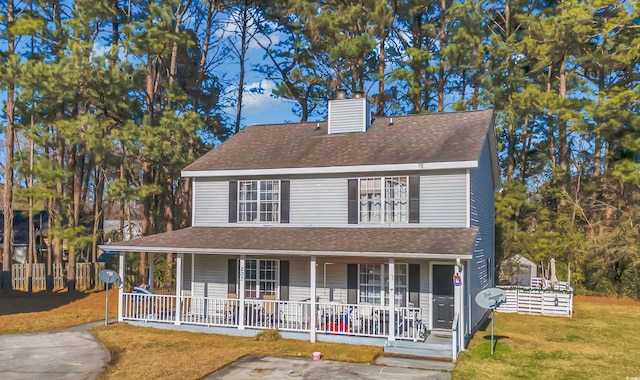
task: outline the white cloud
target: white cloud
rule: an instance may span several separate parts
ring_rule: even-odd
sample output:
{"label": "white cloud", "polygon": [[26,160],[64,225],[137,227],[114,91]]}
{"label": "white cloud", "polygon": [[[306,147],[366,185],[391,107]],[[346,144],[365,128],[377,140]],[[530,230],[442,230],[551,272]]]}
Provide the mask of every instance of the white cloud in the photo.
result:
{"label": "white cloud", "polygon": [[[248,45],[248,49],[261,49],[263,48],[259,45],[268,46],[269,42],[274,45],[281,41],[282,32],[272,33],[268,36],[257,32],[255,23],[248,26],[248,33],[253,36]],[[217,29],[214,33],[215,36],[221,39],[227,39],[233,43],[239,43],[239,35],[240,29],[237,23],[235,23],[231,17],[224,22],[224,28]]]}
{"label": "white cloud", "polygon": [[287,102],[285,99],[272,97],[273,91],[276,87],[275,82],[265,79],[261,81],[248,84],[245,85],[245,92],[243,102],[243,111],[249,114],[256,114],[272,107],[280,105]]}
{"label": "white cloud", "polygon": [[[278,123],[289,121],[295,118],[291,112],[293,101],[282,98],[273,96],[273,91],[276,87],[275,83],[270,80],[264,79],[258,82],[246,83],[244,89],[242,114],[243,118],[243,125]],[[231,86],[226,89],[226,93],[230,96],[237,97],[237,86]],[[236,110],[235,107],[227,107],[225,111],[230,115],[235,115]]]}

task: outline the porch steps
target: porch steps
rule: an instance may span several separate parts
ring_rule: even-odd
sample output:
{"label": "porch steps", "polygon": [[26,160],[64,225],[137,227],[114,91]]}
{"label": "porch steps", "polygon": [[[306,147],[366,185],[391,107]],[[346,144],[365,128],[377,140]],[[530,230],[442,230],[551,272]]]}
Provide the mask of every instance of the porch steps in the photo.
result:
{"label": "porch steps", "polygon": [[396,367],[416,369],[421,369],[445,372],[451,372],[455,369],[455,364],[444,360],[431,360],[423,358],[418,359],[416,358],[392,357],[382,356],[377,359],[375,363],[376,365],[380,365],[392,367]]}
{"label": "porch steps", "polygon": [[431,358],[438,360],[451,360],[452,354],[452,342],[451,338],[440,337],[434,336],[430,336],[426,342],[403,341],[399,340],[393,342],[389,341],[385,342],[384,350],[385,354],[398,355],[410,357]]}

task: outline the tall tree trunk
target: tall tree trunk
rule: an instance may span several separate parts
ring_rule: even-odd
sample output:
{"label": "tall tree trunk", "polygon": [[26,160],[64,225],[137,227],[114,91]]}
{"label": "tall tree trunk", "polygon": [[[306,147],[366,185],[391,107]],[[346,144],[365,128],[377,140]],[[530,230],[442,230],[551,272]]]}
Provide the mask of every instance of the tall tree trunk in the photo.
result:
{"label": "tall tree trunk", "polygon": [[529,136],[529,130],[528,126],[529,122],[529,115],[525,115],[525,120],[523,124],[523,137],[522,135],[523,146],[521,150],[520,159],[520,182],[525,183],[526,178],[527,162],[527,152],[529,151],[530,147],[531,140]]}
{"label": "tall tree trunk", "polygon": [[248,27],[248,1],[245,0],[242,12],[241,29],[240,33],[241,39],[240,45],[239,64],[238,94],[237,99],[235,127],[234,132],[237,134],[240,130],[244,87],[245,67],[245,59],[247,47]]}
{"label": "tall tree trunk", "polygon": [[[170,232],[174,230],[173,215],[174,194],[173,183],[172,179],[168,178],[166,182],[166,199],[164,203],[164,211],[166,220],[165,225],[166,232]],[[166,256],[165,284],[167,286],[171,286],[174,270],[174,253],[167,253]]]}
{"label": "tall tree trunk", "polygon": [[98,241],[97,237],[102,236],[102,240],[104,240],[104,224],[103,203],[105,184],[105,168],[101,166],[97,169],[96,180],[94,195],[94,210],[93,233],[94,239],[92,245],[91,256],[90,261],[94,263],[96,262],[98,255]]}
{"label": "tall tree trunk", "polygon": [[380,54],[379,52],[378,75],[378,81],[379,89],[378,87],[377,106],[377,115],[380,116],[384,115],[385,104],[386,102],[385,95],[385,67],[386,55],[385,46],[386,36],[386,32],[387,31],[383,30],[380,37],[380,42],[379,46]]}
{"label": "tall tree trunk", "polygon": [[441,0],[440,7],[441,5],[440,14],[440,23],[439,41],[440,45],[439,50],[439,60],[438,79],[436,85],[438,104],[437,108],[438,112],[444,112],[444,103],[445,81],[445,56],[444,56],[446,33],[446,0]]}
{"label": "tall tree trunk", "polygon": [[[4,198],[4,231],[2,267],[2,289],[11,289],[11,269],[13,249],[13,192],[14,178],[12,165],[13,165],[14,150],[15,130],[14,118],[15,106],[14,98],[15,94],[15,89],[12,78],[7,88],[6,115],[5,148],[5,175]],[[14,5],[13,0],[7,0],[7,23],[11,24],[15,21],[14,14]],[[8,31],[7,39],[8,49],[8,54],[13,55],[15,50],[15,41],[10,31]]]}
{"label": "tall tree trunk", "polygon": [[[549,153],[551,169],[554,169],[557,165],[557,161],[555,139],[555,129],[553,126],[553,119],[552,112],[549,106],[547,106],[547,124],[549,129],[548,134],[547,140],[549,144]],[[548,67],[547,86],[546,91],[549,95],[551,91],[552,74],[553,70],[553,66],[551,63]]]}
{"label": "tall tree trunk", "polygon": [[[562,171],[567,172],[569,168],[569,158],[567,134],[567,124],[566,120],[560,120],[558,137],[559,151],[559,164]],[[567,87],[566,64],[566,56],[563,55],[559,70],[559,86],[560,106],[563,107],[566,97]]]}

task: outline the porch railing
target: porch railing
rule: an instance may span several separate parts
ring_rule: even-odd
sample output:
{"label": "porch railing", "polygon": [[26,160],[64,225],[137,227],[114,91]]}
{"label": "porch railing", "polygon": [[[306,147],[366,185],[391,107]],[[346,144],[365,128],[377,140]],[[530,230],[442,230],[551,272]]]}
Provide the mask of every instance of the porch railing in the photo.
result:
{"label": "porch railing", "polygon": [[125,293],[123,296],[123,318],[130,320],[157,322],[174,322],[176,313],[176,296],[169,296],[150,294],[145,294]]}
{"label": "porch railing", "polygon": [[[240,299],[201,297],[183,295],[181,298],[180,323],[197,325],[259,329],[276,329],[282,331],[311,332],[311,302],[244,299],[244,313],[240,313]],[[318,303],[316,313],[316,332],[335,335],[374,337],[389,337],[389,307],[361,304]],[[123,320],[175,323],[177,300],[176,295],[166,295],[125,293],[123,299]],[[398,307],[394,309],[395,323],[393,331],[395,339],[408,340],[423,340],[426,336],[426,327],[423,321],[426,311],[416,307]]]}
{"label": "porch railing", "polygon": [[452,359],[454,362],[457,360],[458,352],[459,354],[461,348],[459,342],[459,334],[463,332],[459,328],[459,313],[456,312],[453,320],[452,327]]}

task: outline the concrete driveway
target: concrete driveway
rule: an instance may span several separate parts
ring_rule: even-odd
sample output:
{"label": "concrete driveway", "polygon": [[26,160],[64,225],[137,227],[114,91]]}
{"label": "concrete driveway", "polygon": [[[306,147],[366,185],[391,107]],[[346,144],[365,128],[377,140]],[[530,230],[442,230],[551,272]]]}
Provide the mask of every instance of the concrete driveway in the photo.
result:
{"label": "concrete driveway", "polygon": [[391,366],[393,361],[389,362],[390,366],[385,366],[349,363],[325,360],[316,361],[302,358],[282,358],[255,355],[245,357],[210,375],[206,379],[244,380],[249,379],[275,379],[292,378],[315,379],[378,379],[383,380],[396,379],[411,380],[415,379],[432,380],[451,380],[451,374],[446,370],[432,370]]}
{"label": "concrete driveway", "polygon": [[89,331],[93,324],[59,331],[38,333],[7,335],[0,335],[0,378],[4,380],[23,379],[95,379],[104,369],[110,359],[108,351],[93,336]]}

